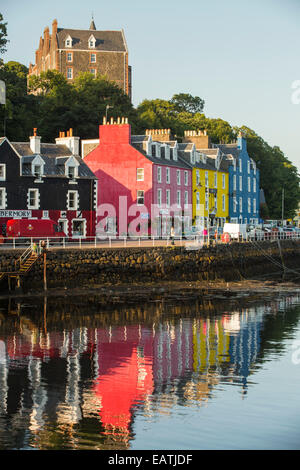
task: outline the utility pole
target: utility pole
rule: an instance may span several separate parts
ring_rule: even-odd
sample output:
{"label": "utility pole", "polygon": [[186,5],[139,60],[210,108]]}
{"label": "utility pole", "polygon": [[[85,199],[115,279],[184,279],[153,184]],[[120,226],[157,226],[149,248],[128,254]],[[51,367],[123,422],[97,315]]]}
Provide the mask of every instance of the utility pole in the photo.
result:
{"label": "utility pole", "polygon": [[282,189],[282,226],[283,228],[284,213],[284,186]]}

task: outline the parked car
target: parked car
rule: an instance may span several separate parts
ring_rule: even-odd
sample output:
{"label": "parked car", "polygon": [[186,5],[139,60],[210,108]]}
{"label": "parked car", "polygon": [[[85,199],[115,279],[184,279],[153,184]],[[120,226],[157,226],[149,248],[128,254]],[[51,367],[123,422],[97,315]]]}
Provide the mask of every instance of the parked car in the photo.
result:
{"label": "parked car", "polygon": [[14,238],[33,238],[50,237],[48,238],[66,237],[66,233],[59,231],[58,225],[55,221],[48,219],[12,219],[7,221],[6,228],[6,236]]}

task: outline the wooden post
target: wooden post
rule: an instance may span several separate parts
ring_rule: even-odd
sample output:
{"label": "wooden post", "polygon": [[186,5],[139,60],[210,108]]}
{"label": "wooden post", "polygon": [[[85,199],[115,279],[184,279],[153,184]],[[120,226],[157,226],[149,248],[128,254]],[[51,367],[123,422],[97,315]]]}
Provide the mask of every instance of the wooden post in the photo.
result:
{"label": "wooden post", "polygon": [[43,276],[44,284],[44,291],[48,290],[47,289],[47,285],[46,272],[46,251],[44,251],[44,256],[43,254],[44,262]]}

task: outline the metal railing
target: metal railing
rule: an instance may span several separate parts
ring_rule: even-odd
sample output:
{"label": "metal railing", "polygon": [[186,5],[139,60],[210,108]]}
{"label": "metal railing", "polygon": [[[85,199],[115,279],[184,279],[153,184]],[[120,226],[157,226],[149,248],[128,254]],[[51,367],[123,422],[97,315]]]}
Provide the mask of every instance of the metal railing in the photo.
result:
{"label": "metal railing", "polygon": [[17,249],[28,248],[22,255],[22,257],[30,255],[34,241],[39,246],[44,239],[47,249],[89,248],[114,247],[132,247],[147,246],[151,247],[166,246],[171,246],[174,242],[176,246],[187,246],[193,244],[200,246],[230,243],[249,243],[257,241],[296,240],[300,240],[300,232],[288,232],[280,231],[276,232],[269,232],[253,234],[250,233],[231,235],[229,242],[224,242],[220,233],[217,237],[213,234],[205,235],[199,235],[195,234],[188,236],[179,236],[175,235],[174,240],[168,235],[164,236],[143,236],[139,237],[135,236],[109,236],[105,238],[101,237],[79,237],[75,238],[67,237],[44,237],[34,238],[30,237],[14,238],[7,237],[0,240],[4,241],[0,245],[0,250]]}

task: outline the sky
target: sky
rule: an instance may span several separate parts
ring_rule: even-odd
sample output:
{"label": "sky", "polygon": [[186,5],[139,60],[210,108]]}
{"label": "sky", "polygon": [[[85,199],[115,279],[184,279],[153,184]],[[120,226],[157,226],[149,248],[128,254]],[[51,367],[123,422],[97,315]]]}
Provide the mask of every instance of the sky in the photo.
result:
{"label": "sky", "polygon": [[1,0],[0,10],[7,25],[9,44],[3,58],[5,62],[15,60],[27,66],[35,61],[35,51],[46,26],[51,29],[53,19],[57,19],[59,28],[88,29],[93,15],[96,28],[100,30],[124,30],[129,52],[129,63],[132,67],[133,87],[133,103],[135,107],[145,99],[170,99],[176,93],[189,93],[205,100],[204,112],[207,117],[224,119],[234,126],[246,125],[255,131],[271,146],[279,146],[289,160],[300,170],[299,120],[300,114],[300,0],[147,0],[115,0],[111,2],[100,0],[79,1],[75,0]]}

